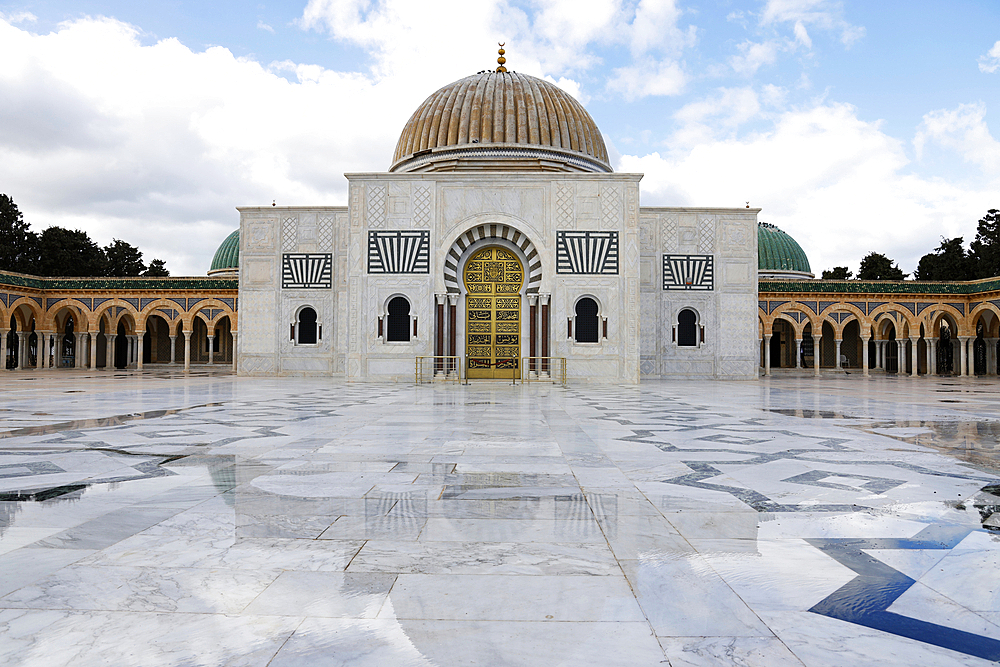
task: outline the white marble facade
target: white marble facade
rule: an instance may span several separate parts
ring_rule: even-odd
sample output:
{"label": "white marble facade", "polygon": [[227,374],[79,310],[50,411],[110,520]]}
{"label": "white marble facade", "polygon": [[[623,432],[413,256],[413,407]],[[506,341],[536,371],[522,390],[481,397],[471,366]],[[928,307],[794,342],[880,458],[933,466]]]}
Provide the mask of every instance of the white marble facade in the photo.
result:
{"label": "white marble facade", "polygon": [[[547,304],[548,340],[543,342],[541,320],[536,318],[535,355],[566,358],[570,380],[636,383],[642,378],[709,377],[743,379],[756,378],[756,209],[639,208],[639,175],[618,173],[456,172],[350,174],[348,207],[241,207],[239,368],[241,375],[332,375],[360,381],[413,381],[415,357],[441,354],[438,307],[441,303],[447,323],[450,305],[456,305],[456,355],[464,356],[464,292],[461,269],[473,250],[498,244],[515,252],[523,263],[521,357],[529,355],[529,307],[537,303],[539,319]],[[559,232],[600,232],[617,241],[617,264],[602,255],[597,262],[557,262]],[[388,342],[378,329],[389,300],[398,295],[408,299],[414,333],[408,342]],[[599,303],[600,341],[580,344],[567,335],[577,301],[587,295]],[[427,237],[425,253],[372,260],[369,244],[370,233],[406,232],[414,249]],[[304,305],[316,309],[318,334],[316,344],[295,344],[295,316]],[[686,307],[697,314],[698,338],[695,346],[677,346],[677,314]],[[664,283],[664,267],[673,258],[674,271],[686,261],[692,273]],[[282,271],[293,262],[311,262],[306,279]]]}

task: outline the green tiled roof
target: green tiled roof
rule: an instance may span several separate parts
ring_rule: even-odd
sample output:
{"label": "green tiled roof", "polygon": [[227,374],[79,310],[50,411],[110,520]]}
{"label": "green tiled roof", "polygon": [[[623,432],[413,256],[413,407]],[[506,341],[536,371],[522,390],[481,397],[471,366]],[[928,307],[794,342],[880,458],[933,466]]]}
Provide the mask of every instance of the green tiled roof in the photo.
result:
{"label": "green tiled roof", "polygon": [[808,259],[801,247],[793,238],[773,225],[765,222],[758,222],[758,270],[763,271],[791,271],[812,274]]}
{"label": "green tiled roof", "polygon": [[861,294],[976,294],[1000,290],[1000,277],[981,280],[964,282],[880,281],[863,281],[855,280],[833,281],[825,280],[791,281],[779,280],[769,281],[763,280],[758,283],[758,293],[838,293]]}
{"label": "green tiled roof", "polygon": [[110,278],[94,277],[66,278],[62,277],[50,278],[33,276],[0,271],[0,285],[31,288],[41,290],[201,290],[238,290],[238,279],[232,278],[226,279],[195,277],[154,277]]}
{"label": "green tiled roof", "polygon": [[229,235],[222,243],[217,250],[214,256],[211,266],[210,271],[229,269],[237,269],[239,265],[239,229]]}

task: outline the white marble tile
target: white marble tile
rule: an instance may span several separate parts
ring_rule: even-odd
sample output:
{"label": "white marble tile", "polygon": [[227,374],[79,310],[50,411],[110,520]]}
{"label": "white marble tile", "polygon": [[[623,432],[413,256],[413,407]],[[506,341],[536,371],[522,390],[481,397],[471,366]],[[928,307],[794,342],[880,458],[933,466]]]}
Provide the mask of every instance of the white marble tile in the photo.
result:
{"label": "white marble tile", "polygon": [[[1000,640],[1000,626],[971,611],[918,581],[895,600],[888,610],[890,612],[982,636]],[[984,573],[987,578],[996,573]]]}
{"label": "white marble tile", "polygon": [[621,575],[621,570],[607,544],[451,542],[408,542],[372,540],[367,542],[346,568],[350,572],[373,572],[446,574],[599,575]]}
{"label": "white marble tile", "polygon": [[545,519],[477,519],[429,518],[419,538],[421,542],[443,541],[486,542],[530,542],[607,544],[604,535],[596,520],[592,515],[588,519],[555,520]]}
{"label": "white marble tile", "polygon": [[34,610],[0,610],[0,664],[46,667],[100,667],[106,665],[121,665],[215,667],[222,665],[237,667],[255,667],[267,663],[300,623],[302,619],[275,617],[242,617],[217,614],[196,614],[132,612],[81,612]]}
{"label": "white marble tile", "polygon": [[209,613],[238,613],[274,580],[276,573],[226,569],[158,568],[69,566],[32,584],[0,598],[0,607],[17,608],[120,611],[151,611]]}
{"label": "white marble tile", "polygon": [[658,636],[771,636],[770,631],[713,569],[702,556],[695,554],[679,554],[675,556],[620,561],[621,566],[644,613]]}
{"label": "white marble tile", "polygon": [[305,572],[287,571],[282,573],[242,611],[247,615],[272,616],[366,618],[374,618],[378,613],[396,578],[395,574],[363,572]]}
{"label": "white marble tile", "polygon": [[0,597],[31,584],[93,553],[92,551],[71,549],[32,548],[26,547],[0,556]]}
{"label": "white marble tile", "polygon": [[670,667],[803,667],[803,663],[776,637],[658,637],[660,642],[669,661]]}
{"label": "white marble tile", "polygon": [[624,578],[620,576],[543,575],[535,576],[509,575],[454,575],[400,574],[378,618],[430,620],[573,621],[643,621],[644,617]]}
{"label": "white marble tile", "polygon": [[320,664],[336,667],[449,667],[455,665],[502,665],[514,667],[548,667],[552,665],[573,665],[581,667],[662,667],[665,656],[644,622],[588,623],[467,621],[449,621],[306,619],[274,658],[268,667],[302,667]]}
{"label": "white marble tile", "polygon": [[1000,550],[987,550],[979,552],[966,549],[950,553],[922,576],[920,582],[968,609],[978,612],[989,612],[1000,611]]}

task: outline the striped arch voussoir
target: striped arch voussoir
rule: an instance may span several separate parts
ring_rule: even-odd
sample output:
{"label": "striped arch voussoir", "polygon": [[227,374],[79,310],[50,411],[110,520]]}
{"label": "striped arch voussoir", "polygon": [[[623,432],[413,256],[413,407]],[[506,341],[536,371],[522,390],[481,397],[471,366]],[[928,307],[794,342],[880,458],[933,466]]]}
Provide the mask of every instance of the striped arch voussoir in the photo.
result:
{"label": "striped arch voussoir", "polygon": [[541,279],[541,260],[535,247],[528,236],[516,229],[505,224],[487,224],[476,226],[461,234],[451,246],[445,260],[444,277],[446,289],[450,293],[460,293],[458,276],[460,269],[458,265],[462,255],[471,245],[486,244],[493,240],[502,239],[513,243],[521,249],[527,261],[527,271],[528,275],[526,293],[538,293]]}

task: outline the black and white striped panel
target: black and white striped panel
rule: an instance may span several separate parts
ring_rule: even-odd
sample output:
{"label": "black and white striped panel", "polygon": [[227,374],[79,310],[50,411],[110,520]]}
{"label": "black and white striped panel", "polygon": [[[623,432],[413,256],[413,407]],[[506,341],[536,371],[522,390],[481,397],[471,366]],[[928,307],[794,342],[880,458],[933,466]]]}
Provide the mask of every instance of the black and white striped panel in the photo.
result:
{"label": "black and white striped panel", "polygon": [[429,231],[368,231],[368,274],[429,273]]}
{"label": "black and white striped panel", "polygon": [[663,255],[663,290],[697,290],[710,291],[714,289],[714,255]]}
{"label": "black and white striped panel", "polygon": [[332,289],[332,254],[327,253],[319,254],[286,253],[282,255],[282,289]]}
{"label": "black and white striped panel", "polygon": [[518,230],[503,224],[491,224],[477,226],[460,235],[451,246],[445,260],[444,277],[447,291],[453,293],[460,292],[458,277],[460,270],[459,264],[462,254],[471,246],[478,244],[485,245],[498,239],[509,241],[519,248],[526,258],[527,278],[526,293],[537,293],[540,286],[542,265],[538,252],[529,238]]}
{"label": "black and white striped panel", "polygon": [[581,274],[614,275],[618,274],[619,263],[618,256],[618,232],[612,231],[603,232],[597,231],[561,231],[556,233],[556,273],[561,274]]}

